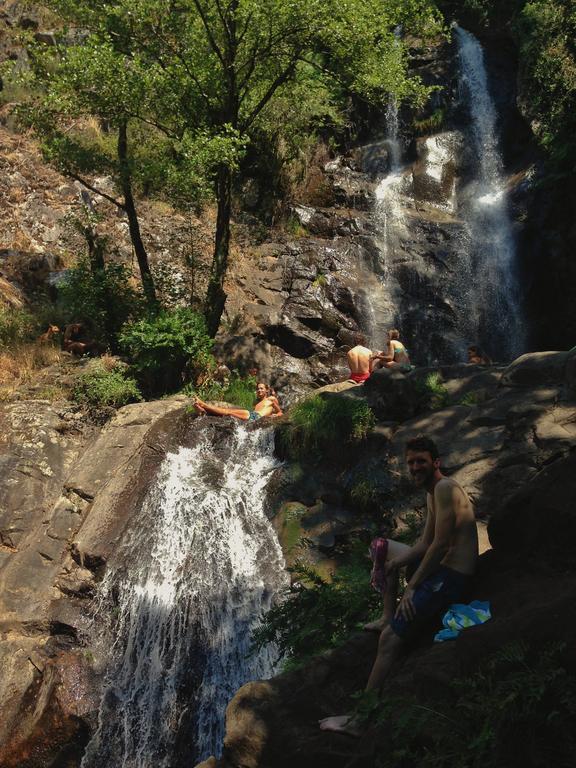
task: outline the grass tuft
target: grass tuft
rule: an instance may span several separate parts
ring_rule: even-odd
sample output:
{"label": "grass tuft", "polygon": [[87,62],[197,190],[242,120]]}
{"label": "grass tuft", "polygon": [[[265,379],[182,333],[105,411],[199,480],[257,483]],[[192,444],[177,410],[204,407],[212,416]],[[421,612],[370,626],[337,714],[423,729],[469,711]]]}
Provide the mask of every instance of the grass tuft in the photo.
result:
{"label": "grass tuft", "polygon": [[290,420],[282,434],[282,439],[290,456],[299,459],[317,459],[332,455],[341,450],[343,446],[359,442],[365,439],[375,425],[375,416],[365,401],[339,396],[327,396],[315,395],[299,403],[290,411]]}

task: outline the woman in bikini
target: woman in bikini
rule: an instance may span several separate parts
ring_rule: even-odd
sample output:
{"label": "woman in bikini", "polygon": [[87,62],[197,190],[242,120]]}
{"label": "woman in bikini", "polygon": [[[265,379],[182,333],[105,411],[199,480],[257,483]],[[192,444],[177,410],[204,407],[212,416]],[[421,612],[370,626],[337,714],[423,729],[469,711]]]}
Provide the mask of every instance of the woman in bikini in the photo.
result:
{"label": "woman in bikini", "polygon": [[387,351],[374,355],[372,359],[381,361],[379,367],[392,368],[397,368],[402,371],[410,371],[412,368],[408,352],[403,343],[399,341],[399,331],[395,329],[388,330],[388,347]]}
{"label": "woman in bikini", "polygon": [[264,417],[270,417],[275,418],[283,415],[277,398],[266,384],[259,382],[256,387],[256,403],[253,410],[249,410],[237,407],[231,406],[222,407],[209,404],[195,397],[193,401],[194,406],[199,413],[222,416],[231,416],[238,419],[246,421],[255,421]]}

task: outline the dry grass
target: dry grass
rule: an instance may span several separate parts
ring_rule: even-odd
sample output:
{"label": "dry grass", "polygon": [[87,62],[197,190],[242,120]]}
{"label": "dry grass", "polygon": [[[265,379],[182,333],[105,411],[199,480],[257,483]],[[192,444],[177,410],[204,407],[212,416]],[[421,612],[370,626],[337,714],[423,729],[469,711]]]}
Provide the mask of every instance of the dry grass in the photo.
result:
{"label": "dry grass", "polygon": [[31,343],[0,352],[0,384],[9,389],[13,390],[24,384],[30,383],[38,371],[61,360],[62,354],[59,348],[51,345]]}

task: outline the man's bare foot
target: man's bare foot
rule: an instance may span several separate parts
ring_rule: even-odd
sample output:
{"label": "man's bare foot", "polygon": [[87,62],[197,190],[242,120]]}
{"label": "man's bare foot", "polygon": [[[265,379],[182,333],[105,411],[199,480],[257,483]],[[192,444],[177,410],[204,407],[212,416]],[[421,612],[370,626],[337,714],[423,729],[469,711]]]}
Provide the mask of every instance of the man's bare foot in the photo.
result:
{"label": "man's bare foot", "polygon": [[380,619],[367,623],[363,627],[364,630],[367,631],[381,632],[384,628],[389,622],[388,617],[381,617]]}
{"label": "man's bare foot", "polygon": [[341,716],[334,716],[323,719],[318,722],[321,730],[339,733],[355,737],[359,737],[362,732],[361,726],[353,715],[345,715]]}

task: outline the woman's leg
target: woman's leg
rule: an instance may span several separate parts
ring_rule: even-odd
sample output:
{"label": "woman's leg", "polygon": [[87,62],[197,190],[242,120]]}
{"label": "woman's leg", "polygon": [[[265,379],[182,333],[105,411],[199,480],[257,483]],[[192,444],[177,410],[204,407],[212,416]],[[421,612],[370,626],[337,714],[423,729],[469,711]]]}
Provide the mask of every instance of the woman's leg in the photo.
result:
{"label": "woman's leg", "polygon": [[231,416],[243,420],[249,420],[250,416],[250,412],[248,410],[239,408],[215,406],[204,402],[197,398],[194,401],[194,406],[201,412],[213,415],[224,416]]}
{"label": "woman's leg", "polygon": [[[383,595],[383,612],[380,619],[368,623],[364,625],[364,629],[368,631],[381,631],[390,622],[394,615],[396,610],[399,584],[399,575],[397,570],[388,575],[386,591]],[[388,548],[386,557],[386,561],[396,559],[411,549],[408,545],[388,539]]]}

